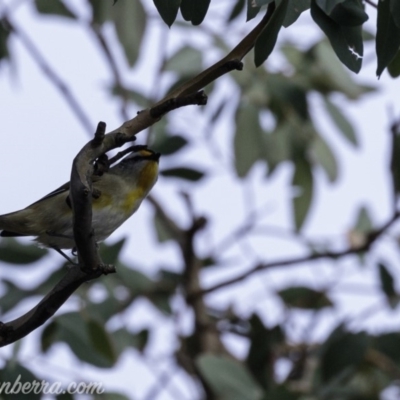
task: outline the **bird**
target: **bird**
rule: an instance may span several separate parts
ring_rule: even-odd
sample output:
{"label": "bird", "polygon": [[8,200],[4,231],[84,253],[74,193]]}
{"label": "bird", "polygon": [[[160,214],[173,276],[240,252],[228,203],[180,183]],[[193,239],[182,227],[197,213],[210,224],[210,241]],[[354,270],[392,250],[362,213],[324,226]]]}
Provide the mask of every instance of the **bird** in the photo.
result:
{"label": "bird", "polygon": [[[160,153],[155,152],[144,145],[132,146],[132,152],[118,163],[100,176],[93,175],[93,191],[96,195],[92,199],[92,226],[96,242],[102,242],[107,238],[120,226],[135,213],[158,179],[158,168]],[[70,261],[68,257],[63,253],[61,249],[72,249],[76,248],[73,233],[73,213],[69,197],[69,182],[68,182],[34,203],[21,210],[6,214],[0,216],[0,237],[33,236],[40,246],[52,248],[56,250]]]}

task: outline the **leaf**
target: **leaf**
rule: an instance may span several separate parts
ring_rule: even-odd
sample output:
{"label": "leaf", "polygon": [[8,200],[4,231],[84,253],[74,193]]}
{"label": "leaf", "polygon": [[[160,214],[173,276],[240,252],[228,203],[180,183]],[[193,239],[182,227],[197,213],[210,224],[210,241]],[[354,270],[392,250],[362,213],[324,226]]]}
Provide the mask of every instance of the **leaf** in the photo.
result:
{"label": "leaf", "polygon": [[[84,318],[80,313],[74,312],[66,313],[54,319],[53,322],[56,327],[54,332],[52,332],[52,337],[53,343],[58,342],[65,342],[70,348],[77,358],[80,360],[101,368],[110,368],[117,362],[115,357],[109,357],[110,353],[109,349],[105,351],[98,348],[101,344],[93,337],[95,331],[99,334],[99,330],[93,328],[93,324],[97,324],[94,320],[88,317]],[[110,345],[109,341],[107,338],[107,343],[103,344],[108,348]],[[103,330],[102,339],[107,334]]]}
{"label": "leaf", "polygon": [[195,362],[201,374],[216,396],[221,399],[238,400],[260,400],[262,393],[262,389],[255,381],[245,366],[238,362],[224,356],[219,356],[211,354],[203,354],[196,358]]}
{"label": "leaf", "polygon": [[246,361],[246,363],[250,371],[264,389],[267,389],[274,378],[273,374],[274,368],[274,355],[276,348],[284,342],[284,334],[280,326],[276,326],[272,328],[267,328],[256,314],[253,314],[249,320],[251,328],[249,333],[250,345]]}
{"label": "leaf", "polygon": [[1,315],[9,311],[13,308],[20,302],[24,300],[29,296],[29,292],[19,287],[9,280],[2,278],[2,282],[3,286],[2,291],[2,295],[0,298],[0,305]]}
{"label": "leaf", "polygon": [[320,9],[323,10],[328,16],[333,10],[333,9],[345,0],[316,0],[316,2]]}
{"label": "leaf", "polygon": [[[400,49],[396,54],[395,56],[389,64],[387,68],[388,68],[388,71],[391,77],[396,78],[400,76]],[[0,59],[1,57],[1,49],[0,51]]]}
{"label": "leaf", "polygon": [[257,39],[254,47],[255,59],[254,58],[256,67],[260,66],[268,57],[271,53],[276,43],[278,35],[284,21],[286,15],[286,11],[288,6],[289,0],[281,0],[273,13],[271,18],[262,32]]}
{"label": "leaf", "polygon": [[389,0],[390,2],[390,9],[393,20],[395,22],[396,26],[400,28],[400,1],[398,0]]}
{"label": "leaf", "polygon": [[349,376],[343,374],[352,374],[357,366],[358,367],[364,358],[368,345],[368,336],[363,332],[356,333],[356,334],[348,332],[344,329],[343,325],[339,325],[330,335],[326,341],[321,345],[320,366],[321,377],[324,382],[328,382],[339,376]]}
{"label": "leaf", "polygon": [[252,0],[247,0],[247,11],[246,22],[247,22],[256,17],[261,8],[262,7],[257,6]]}
{"label": "leaf", "polygon": [[393,194],[397,197],[400,193],[400,132],[394,127],[392,127],[391,132],[391,151],[390,168]]}
{"label": "leaf", "polygon": [[[2,389],[1,398],[5,400],[12,399],[20,398],[25,400],[38,400],[42,398],[42,393],[37,390],[37,386],[35,386],[36,390],[32,390],[28,393],[24,393],[23,389],[26,383],[30,383],[32,388],[34,382],[41,382],[38,377],[33,374],[30,370],[18,363],[5,362],[3,369],[0,370],[0,381],[2,384]],[[10,391],[9,395],[6,394],[7,390],[7,383],[10,383]],[[15,390],[14,394],[11,393],[11,390]]]}
{"label": "leaf", "polygon": [[385,295],[389,305],[393,309],[396,307],[400,299],[395,289],[394,283],[394,279],[392,275],[386,266],[382,263],[378,263],[380,280],[382,290]]}
{"label": "leaf", "polygon": [[112,5],[109,1],[87,0],[90,5],[92,9],[92,20],[94,24],[100,25],[104,24],[110,18],[112,11]]}
{"label": "leaf", "polygon": [[104,242],[100,244],[100,255],[103,262],[107,264],[116,264],[118,260],[121,251],[125,243],[126,239],[127,238],[124,238],[110,245],[105,243]]}
{"label": "leaf", "polygon": [[328,97],[324,96],[324,100],[326,109],[335,124],[339,130],[348,141],[355,146],[358,146],[358,141],[353,127],[351,124],[336,105],[330,101]]}
{"label": "leaf", "polygon": [[283,22],[283,26],[286,28],[294,23],[298,19],[302,12],[309,9],[311,4],[311,0],[289,0],[288,8],[287,9],[285,18]]}
{"label": "leaf", "polygon": [[293,197],[293,209],[294,219],[296,231],[300,231],[300,230],[303,225],[311,205],[313,194],[313,176],[312,172],[311,167],[308,161],[304,159],[300,159],[295,162],[295,170],[293,175],[292,184],[293,188],[297,188],[300,189],[300,193]]}
{"label": "leaf", "polygon": [[65,6],[65,4],[60,0],[54,0],[50,1],[46,0],[35,0],[35,5],[38,12],[42,14],[54,15],[73,19],[77,19],[76,18],[75,14],[71,12],[69,8]]}
{"label": "leaf", "polygon": [[1,261],[17,265],[27,265],[35,262],[41,259],[48,254],[48,250],[41,248],[34,244],[28,245],[23,244],[12,238],[3,238],[0,243],[0,261]]}
{"label": "leaf", "polygon": [[336,159],[331,149],[327,143],[322,136],[318,135],[313,139],[311,150],[313,155],[316,162],[322,167],[331,183],[336,181],[338,174],[338,167]]}
{"label": "leaf", "polygon": [[399,347],[400,339],[400,333],[396,332],[389,333],[384,333],[372,339],[372,347],[376,349],[380,352],[387,356],[389,360],[393,360],[397,368],[400,364],[400,345]]}
{"label": "leaf", "polygon": [[182,136],[178,135],[174,135],[172,136],[164,136],[159,139],[152,146],[153,150],[161,153],[163,157],[174,154],[180,150],[188,144],[187,139]]}
{"label": "leaf", "polygon": [[324,291],[319,291],[302,286],[298,286],[296,287],[290,287],[286,289],[282,290],[277,293],[282,300],[286,306],[295,308],[313,310],[320,310],[320,309],[333,306],[333,304],[327,296]]}
{"label": "leaf", "polygon": [[359,26],[363,24],[368,20],[368,16],[364,10],[362,3],[357,0],[346,0],[338,4],[332,11],[329,15],[333,20],[341,26]]}
{"label": "leaf", "polygon": [[6,21],[0,19],[0,62],[2,61],[1,60],[9,58],[8,41],[10,33],[10,29],[6,26]]}
{"label": "leaf", "polygon": [[171,26],[175,20],[178,12],[181,1],[182,0],[153,0],[154,3],[160,15],[166,24],[170,27],[172,27]]}
{"label": "leaf", "polygon": [[97,321],[93,319],[89,319],[87,322],[88,335],[93,349],[95,351],[100,355],[112,365],[117,361],[117,356],[112,342],[111,337],[102,324]]}
{"label": "leaf", "polygon": [[204,177],[205,173],[192,168],[184,167],[176,167],[174,168],[164,169],[160,171],[160,174],[165,177],[171,177],[178,178],[195,182],[200,180]]}
{"label": "leaf", "polygon": [[118,38],[124,50],[125,55],[130,66],[133,66],[137,60],[146,26],[147,21],[147,17],[141,1],[120,1],[112,9],[111,17],[114,23]]}
{"label": "leaf", "polygon": [[198,50],[192,47],[188,46],[184,46],[177,51],[166,63],[164,69],[166,71],[173,71],[177,73],[182,76],[188,76],[196,74],[201,71],[202,63],[202,53]]}
{"label": "leaf", "polygon": [[313,19],[325,34],[328,38],[334,51],[343,64],[347,66],[352,71],[357,73],[360,71],[362,64],[363,51],[362,30],[362,26],[352,27],[341,26],[322,11],[315,0],[312,0],[311,5],[311,15]]}
{"label": "leaf", "polygon": [[229,15],[227,22],[230,22],[237,18],[240,15],[244,8],[246,0],[236,0],[236,2]]}
{"label": "leaf", "polygon": [[187,21],[191,21],[192,25],[199,25],[203,21],[208,10],[209,5],[211,0],[195,0],[197,1],[189,0],[181,0],[181,4],[180,7],[183,18]]}
{"label": "leaf", "polygon": [[235,169],[239,177],[245,177],[255,163],[263,154],[264,142],[263,138],[264,134],[259,121],[259,108],[251,104],[244,104],[239,106],[236,112],[236,129],[234,137]]}
{"label": "leaf", "polygon": [[355,225],[354,226],[354,230],[355,230],[361,233],[369,233],[373,228],[373,224],[368,210],[365,206],[361,206],[359,210]]}
{"label": "leaf", "polygon": [[400,26],[397,26],[391,13],[389,0],[384,1],[380,0],[378,4],[377,30],[376,39],[377,69],[376,73],[379,78],[383,71],[393,59],[398,51],[400,46]]}

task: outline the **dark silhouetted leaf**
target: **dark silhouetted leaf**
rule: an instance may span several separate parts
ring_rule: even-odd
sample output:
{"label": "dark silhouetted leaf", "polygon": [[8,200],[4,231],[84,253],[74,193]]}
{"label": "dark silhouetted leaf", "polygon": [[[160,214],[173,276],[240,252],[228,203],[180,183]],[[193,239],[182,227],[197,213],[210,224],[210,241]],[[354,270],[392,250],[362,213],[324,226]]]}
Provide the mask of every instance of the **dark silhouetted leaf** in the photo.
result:
{"label": "dark silhouetted leaf", "polygon": [[29,291],[24,290],[13,283],[9,280],[2,278],[3,289],[3,293],[0,299],[0,309],[2,314],[6,313],[17,305],[21,301],[25,299],[29,296]]}
{"label": "dark silhouetted leaf", "polygon": [[181,0],[153,0],[154,3],[160,15],[166,24],[170,27],[172,27],[171,26],[175,20],[181,3]]}
{"label": "dark silhouetted leaf", "polygon": [[357,73],[360,71],[362,63],[363,51],[362,30],[361,26],[353,27],[342,26],[337,23],[327,15],[324,12],[317,4],[315,0],[312,0],[311,5],[311,15],[313,19],[323,31],[328,38],[334,51],[343,64],[347,66],[352,71]]}
{"label": "dark silhouetted leaf", "polygon": [[271,18],[262,32],[257,39],[254,47],[255,59],[255,64],[258,68],[268,57],[271,53],[276,43],[278,35],[284,21],[286,15],[286,11],[288,6],[289,0],[281,0],[277,6]]}
{"label": "dark silhouetted leaf", "polygon": [[286,306],[290,307],[303,309],[318,310],[327,307],[332,307],[332,303],[324,291],[319,291],[302,286],[298,286],[296,287],[290,287],[286,289],[279,291],[278,294]]}
{"label": "dark silhouetted leaf", "polygon": [[339,375],[343,378],[347,372],[347,374],[355,373],[355,368],[357,368],[364,358],[368,345],[368,337],[364,332],[354,333],[347,332],[341,324],[340,326],[335,329],[321,347],[320,371],[322,380],[326,382],[330,381]]}
{"label": "dark silhouetted leaf", "polygon": [[192,168],[184,167],[178,167],[174,168],[166,169],[160,171],[160,174],[165,177],[171,177],[178,178],[191,181],[197,181],[203,178],[205,174],[205,173]]}
{"label": "dark silhouetted leaf", "polygon": [[10,30],[7,26],[6,22],[0,19],[0,61],[9,57],[8,43],[8,39],[10,34]]}
{"label": "dark silhouetted leaf", "polygon": [[16,240],[12,238],[3,238],[0,243],[0,259],[1,261],[17,265],[25,265],[30,264],[37,261],[41,259],[48,254],[48,251],[33,244],[27,245],[20,243]]}
{"label": "dark silhouetted leaf", "polygon": [[180,7],[183,18],[187,21],[189,21],[194,25],[199,25],[204,19],[207,13],[210,2],[210,0],[195,0],[197,1],[189,0],[181,0],[181,4]]}
{"label": "dark silhouetted leaf", "polygon": [[390,8],[392,17],[396,25],[400,28],[400,1],[396,0],[390,0]]}
{"label": "dark silhouetted leaf", "polygon": [[400,26],[397,26],[392,15],[390,8],[390,1],[378,1],[378,8],[377,27],[376,42],[377,66],[376,74],[379,77],[396,55],[400,46]]}
{"label": "dark silhouetted leaf", "polygon": [[111,18],[112,10],[112,6],[111,2],[107,1],[89,0],[88,1],[92,9],[92,19],[95,24],[100,25],[101,25]]}
{"label": "dark silhouetted leaf", "polygon": [[247,0],[247,14],[246,21],[249,21],[257,16],[258,12],[260,11],[261,7],[257,6],[253,1],[249,0]]}
{"label": "dark silhouetted leaf", "polygon": [[287,7],[286,15],[284,20],[283,25],[285,28],[293,24],[304,11],[309,9],[311,4],[311,0],[289,0],[288,9]]}
{"label": "dark silhouetted leaf", "polygon": [[334,104],[326,97],[324,98],[326,109],[335,124],[339,130],[348,141],[355,146],[358,146],[358,141],[354,130],[351,124],[343,114],[339,108]]}
{"label": "dark silhouetted leaf", "polygon": [[293,209],[295,226],[297,231],[299,231],[303,225],[311,205],[313,194],[313,176],[312,172],[311,167],[308,161],[304,159],[299,159],[295,164],[295,169],[292,181],[292,187],[300,192],[293,197]]}
{"label": "dark silhouetted leaf", "polygon": [[395,308],[399,302],[400,298],[396,292],[394,284],[394,279],[392,275],[388,269],[382,262],[378,264],[379,269],[379,273],[381,286],[382,290],[386,297],[390,307]]}
{"label": "dark silhouetted leaf", "polygon": [[396,54],[395,56],[389,64],[387,68],[390,75],[394,78],[396,78],[400,76],[400,49]]}
{"label": "dark silhouetted leaf", "polygon": [[236,0],[236,2],[230,13],[227,21],[230,22],[235,19],[240,15],[244,8],[246,0]]}
{"label": "dark silhouetted leaf", "polygon": [[65,5],[61,0],[54,0],[50,1],[46,0],[35,0],[35,6],[39,13],[44,14],[60,16],[75,19],[76,17]]}
{"label": "dark silhouetted leaf", "polygon": [[339,3],[332,11],[328,16],[341,26],[359,26],[368,20],[368,16],[365,12],[362,3],[358,0],[346,0],[346,1]]}
{"label": "dark silhouetted leaf", "polygon": [[373,224],[368,210],[365,206],[361,206],[358,212],[358,213],[354,227],[354,231],[355,230],[362,233],[368,233],[372,230],[373,226]]}
{"label": "dark silhouetted leaf", "polygon": [[321,10],[323,10],[325,14],[329,15],[333,10],[336,6],[343,2],[345,0],[316,0],[317,5],[319,6]]}
{"label": "dark silhouetted leaf", "polygon": [[396,332],[389,333],[385,333],[380,335],[373,338],[372,343],[372,347],[376,349],[382,353],[395,363],[399,368],[400,364],[400,345],[399,347],[400,339],[400,333]]}
{"label": "dark silhouetted leaf", "polygon": [[222,399],[237,400],[260,400],[262,393],[262,389],[255,381],[245,366],[237,361],[227,357],[210,354],[203,354],[196,358],[196,364],[201,374],[212,390],[217,397]]}

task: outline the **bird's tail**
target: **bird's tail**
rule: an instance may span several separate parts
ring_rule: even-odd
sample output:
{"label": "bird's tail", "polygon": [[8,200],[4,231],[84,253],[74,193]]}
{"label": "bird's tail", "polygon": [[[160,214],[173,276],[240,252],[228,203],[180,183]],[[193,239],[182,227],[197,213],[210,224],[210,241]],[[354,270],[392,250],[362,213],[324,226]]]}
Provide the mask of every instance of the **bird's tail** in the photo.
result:
{"label": "bird's tail", "polygon": [[35,234],[30,227],[31,225],[28,210],[22,210],[16,212],[0,215],[0,236],[24,236],[35,235]]}

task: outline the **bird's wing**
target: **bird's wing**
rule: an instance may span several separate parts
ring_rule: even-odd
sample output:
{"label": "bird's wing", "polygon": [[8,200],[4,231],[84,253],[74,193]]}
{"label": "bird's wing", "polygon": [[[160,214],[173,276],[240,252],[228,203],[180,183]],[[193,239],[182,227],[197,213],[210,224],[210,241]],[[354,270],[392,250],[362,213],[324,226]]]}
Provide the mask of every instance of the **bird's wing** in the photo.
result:
{"label": "bird's wing", "polygon": [[66,192],[69,191],[70,186],[70,182],[67,182],[55,190],[51,192],[45,196],[28,206],[27,208],[39,203],[45,200]]}

